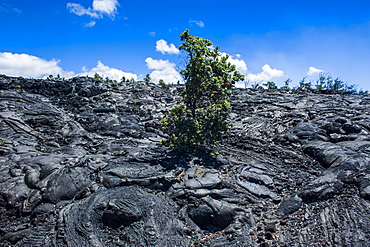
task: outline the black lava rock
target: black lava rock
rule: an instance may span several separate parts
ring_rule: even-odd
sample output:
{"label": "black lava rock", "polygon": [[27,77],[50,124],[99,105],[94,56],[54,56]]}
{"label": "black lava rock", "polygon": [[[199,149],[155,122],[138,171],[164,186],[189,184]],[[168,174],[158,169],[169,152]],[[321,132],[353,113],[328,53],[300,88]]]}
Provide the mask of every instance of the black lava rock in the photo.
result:
{"label": "black lava rock", "polygon": [[231,101],[233,111],[228,120],[233,129],[217,146],[218,157],[208,153],[184,153],[159,146],[160,142],[166,135],[160,130],[160,122],[169,108],[180,101],[177,91],[178,86],[170,86],[164,90],[157,85],[138,82],[129,82],[116,85],[86,77],[55,81],[9,77],[0,75],[0,246],[321,246],[324,242],[329,246],[368,246],[370,237],[370,95],[323,95],[304,92],[294,94],[282,91],[234,89]]}

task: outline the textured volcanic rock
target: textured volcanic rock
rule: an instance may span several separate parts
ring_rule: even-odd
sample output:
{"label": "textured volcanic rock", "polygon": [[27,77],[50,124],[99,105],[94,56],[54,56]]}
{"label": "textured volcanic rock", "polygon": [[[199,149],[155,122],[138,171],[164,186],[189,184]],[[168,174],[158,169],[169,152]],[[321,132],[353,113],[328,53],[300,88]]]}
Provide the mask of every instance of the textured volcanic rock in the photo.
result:
{"label": "textured volcanic rock", "polygon": [[176,93],[179,86],[170,86],[164,90],[156,85],[137,82],[116,84],[84,77],[55,81],[0,76],[0,233],[0,246],[311,246],[369,246],[370,226],[370,95],[322,95],[301,92],[297,94],[280,91],[235,89],[231,102],[233,110],[229,120],[233,128],[215,150],[221,155],[215,156],[206,153],[188,154],[170,150],[157,144],[166,136],[160,129],[160,122],[168,108],[180,100]]}

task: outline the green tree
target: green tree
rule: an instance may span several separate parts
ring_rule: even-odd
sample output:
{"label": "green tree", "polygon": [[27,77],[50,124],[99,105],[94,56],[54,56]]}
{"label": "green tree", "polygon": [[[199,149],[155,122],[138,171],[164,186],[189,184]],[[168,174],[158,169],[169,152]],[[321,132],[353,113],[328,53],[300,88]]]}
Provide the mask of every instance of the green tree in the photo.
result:
{"label": "green tree", "polygon": [[103,80],[103,77],[101,76],[97,73],[95,73],[94,76],[95,79],[98,80]]}
{"label": "green tree", "polygon": [[312,82],[306,82],[306,77],[305,77],[299,82],[299,86],[293,89],[296,91],[313,91],[312,86]]}
{"label": "green tree", "polygon": [[219,51],[220,47],[211,48],[212,42],[203,38],[190,35],[189,30],[185,30],[180,36],[183,43],[179,49],[188,53],[188,61],[185,69],[180,72],[184,78],[185,86],[180,92],[183,101],[169,110],[168,116],[161,120],[163,131],[169,135],[168,139],[162,142],[163,144],[176,149],[189,152],[195,151],[201,149],[206,149],[214,146],[216,142],[221,140],[223,135],[231,129],[226,120],[231,110],[231,106],[228,99],[231,94],[231,89],[236,82],[244,79],[244,76],[237,71],[235,66],[228,62],[229,55],[222,55]]}
{"label": "green tree", "polygon": [[151,81],[151,78],[149,74],[148,73],[144,79],[145,82],[148,83]]}
{"label": "green tree", "polygon": [[122,76],[121,80],[121,84],[122,83],[126,82],[126,80],[125,76]]}
{"label": "green tree", "polygon": [[284,81],[284,86],[280,87],[280,90],[288,91],[292,90],[291,89],[289,85],[292,80],[289,78],[288,79]]}
{"label": "green tree", "polygon": [[166,89],[167,86],[163,79],[159,79],[159,84],[163,90]]}
{"label": "green tree", "polygon": [[268,82],[264,83],[267,88],[268,89],[269,89],[273,90],[278,89],[278,88],[274,82],[272,81],[266,81]]}
{"label": "green tree", "polygon": [[344,93],[348,94],[352,94],[356,93],[356,85],[349,85],[338,78],[334,79],[332,78],[330,74],[320,73],[318,80],[316,82],[316,91],[320,93],[335,94],[344,94]]}

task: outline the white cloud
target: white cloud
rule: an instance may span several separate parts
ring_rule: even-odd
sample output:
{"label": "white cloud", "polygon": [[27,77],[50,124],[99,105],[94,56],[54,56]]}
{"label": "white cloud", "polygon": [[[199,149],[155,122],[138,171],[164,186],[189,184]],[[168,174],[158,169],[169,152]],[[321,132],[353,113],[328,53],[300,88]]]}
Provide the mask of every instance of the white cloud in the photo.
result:
{"label": "white cloud", "polygon": [[177,72],[175,68],[176,66],[175,64],[170,62],[167,60],[157,60],[150,57],[148,57],[145,61],[147,64],[148,68],[154,70],[150,75],[150,78],[151,76],[153,82],[157,82],[158,84],[159,79],[163,79],[166,83],[174,83],[178,81],[182,81],[181,75]]}
{"label": "white cloud", "polygon": [[307,73],[308,76],[310,76],[321,73],[321,72],[325,72],[323,70],[315,68],[316,67],[309,67],[309,69]]}
{"label": "white cloud", "polygon": [[1,3],[0,6],[0,13],[11,14],[19,14],[23,12],[21,10],[14,7],[10,4],[5,3]]}
{"label": "white cloud", "polygon": [[58,66],[59,60],[54,60],[48,61],[35,56],[30,55],[26,54],[19,54],[7,52],[0,53],[0,74],[4,74],[8,76],[16,76],[39,78],[44,77],[50,74],[56,75],[58,74],[63,77],[69,77],[73,76],[73,72],[64,71],[61,67]]}
{"label": "white cloud", "polygon": [[117,10],[117,7],[119,4],[117,0],[94,0],[92,5],[94,10],[101,13],[105,14],[109,16],[114,16]]}
{"label": "white cloud", "polygon": [[262,72],[261,72],[257,74],[251,74],[253,73],[248,74],[246,79],[253,82],[264,82],[272,80],[274,78],[282,77],[284,76],[284,72],[282,70],[274,69],[271,68],[270,65],[266,64],[262,67]]}
{"label": "white cloud", "polygon": [[178,48],[176,48],[174,44],[172,44],[168,45],[166,41],[162,39],[156,42],[156,51],[158,51],[165,55],[166,51],[168,54],[180,54],[180,52]]}
{"label": "white cloud", "polygon": [[112,18],[114,18],[114,17],[117,12],[117,7],[119,4],[117,0],[93,0],[92,7],[93,8],[86,8],[79,4],[75,3],[67,3],[67,7],[70,11],[70,12],[75,14],[79,16],[86,15],[87,15],[93,18],[103,18],[103,15],[106,15]]}
{"label": "white cloud", "polygon": [[149,32],[148,35],[154,37],[156,36],[156,32],[154,30],[153,32]]}
{"label": "white cloud", "polygon": [[84,66],[82,69],[83,72],[77,74],[71,71],[65,71],[57,64],[61,61],[54,59],[50,61],[45,60],[38,57],[26,54],[15,54],[7,52],[1,53],[0,51],[0,74],[4,74],[8,76],[12,76],[16,77],[20,76],[25,77],[40,78],[44,78],[51,74],[55,76],[59,74],[61,77],[70,78],[76,76],[89,76],[93,77],[97,73],[103,77],[103,78],[108,77],[111,79],[116,79],[118,82],[124,76],[128,79],[132,78],[136,80],[138,78],[136,74],[125,72],[121,70],[104,65],[101,61],[98,61],[97,66],[88,71]]}
{"label": "white cloud", "polygon": [[190,24],[194,24],[202,28],[206,25],[201,21],[191,20],[189,22]]}
{"label": "white cloud", "polygon": [[75,14],[79,16],[85,15],[89,15],[90,17],[97,18],[102,18],[102,15],[95,11],[90,8],[86,9],[82,6],[80,4],[72,3],[67,3],[67,7],[70,11],[70,12]]}
{"label": "white cloud", "polygon": [[90,21],[89,23],[85,23],[84,26],[87,27],[91,27],[95,26],[96,22],[94,21]]}
{"label": "white cloud", "polygon": [[81,69],[84,71],[78,74],[80,76],[86,76],[94,77],[95,73],[97,73],[104,78],[109,77],[107,78],[114,79],[120,81],[123,76],[127,79],[131,79],[132,78],[136,80],[137,80],[137,75],[132,73],[125,72],[121,70],[104,65],[101,61],[98,61],[97,66],[89,70],[88,70],[84,67]]}

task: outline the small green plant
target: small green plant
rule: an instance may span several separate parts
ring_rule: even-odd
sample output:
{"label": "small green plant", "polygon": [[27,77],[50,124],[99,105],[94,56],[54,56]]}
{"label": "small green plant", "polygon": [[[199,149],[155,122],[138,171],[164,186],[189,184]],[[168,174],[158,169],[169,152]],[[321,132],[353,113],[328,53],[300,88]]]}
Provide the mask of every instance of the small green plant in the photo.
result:
{"label": "small green plant", "polygon": [[232,109],[228,99],[231,94],[231,89],[236,82],[244,79],[244,76],[237,71],[235,66],[228,62],[229,55],[224,56],[219,51],[219,47],[212,48],[212,42],[203,38],[190,35],[189,30],[185,30],[180,36],[183,43],[179,49],[188,53],[188,61],[185,69],[181,71],[185,82],[185,87],[178,91],[182,97],[182,102],[170,109],[168,114],[165,118],[161,120],[162,128],[168,135],[168,139],[163,141],[162,144],[181,151],[191,152],[212,147],[221,140],[223,135],[231,129],[227,122],[227,118]]}
{"label": "small green plant", "polygon": [[251,85],[252,89],[263,90],[264,89],[263,85],[261,85],[259,81],[255,81],[254,84]]}
{"label": "small green plant", "polygon": [[12,101],[15,102],[19,102],[24,103],[26,102],[22,99],[16,99]]}
{"label": "small green plant", "polygon": [[51,73],[47,78],[47,80],[52,81],[54,80],[54,77]]}
{"label": "small green plant", "polygon": [[311,81],[307,82],[306,79],[308,78],[304,77],[299,83],[299,86],[294,88],[294,91],[299,92],[305,91],[306,92],[311,92],[315,89],[312,88],[312,83]]}
{"label": "small green plant", "polygon": [[265,83],[263,84],[268,88],[266,89],[273,90],[278,89],[278,88],[274,82],[272,81],[268,81]]}
{"label": "small green plant", "polygon": [[126,79],[124,75],[121,79],[120,83],[122,83],[126,82]]}
{"label": "small green plant", "polygon": [[167,86],[163,79],[159,79],[159,84],[164,91],[167,87]]}
{"label": "small green plant", "polygon": [[356,85],[350,85],[344,82],[338,78],[334,79],[332,78],[330,74],[322,73],[321,72],[318,79],[316,82],[316,87],[315,91],[319,93],[334,94],[354,94],[357,92],[356,87]]}
{"label": "small green plant", "polygon": [[289,85],[292,80],[289,78],[288,79],[284,81],[284,86],[280,87],[280,90],[287,91],[291,91],[291,89]]}
{"label": "small green plant", "polygon": [[151,78],[149,74],[148,73],[144,79],[145,83],[148,84],[149,84],[149,83],[151,80]]}
{"label": "small green plant", "polygon": [[[15,84],[14,89],[22,93],[23,91],[24,93],[22,86],[20,85],[16,85]],[[18,82],[17,80],[16,82]]]}
{"label": "small green plant", "polygon": [[96,74],[95,72],[94,77],[96,80],[101,80],[102,82],[103,79],[104,78],[97,73]]}

